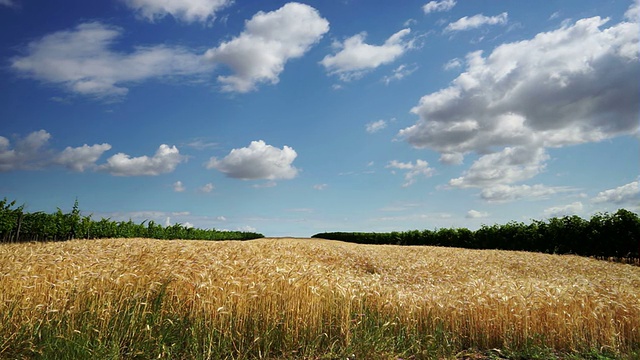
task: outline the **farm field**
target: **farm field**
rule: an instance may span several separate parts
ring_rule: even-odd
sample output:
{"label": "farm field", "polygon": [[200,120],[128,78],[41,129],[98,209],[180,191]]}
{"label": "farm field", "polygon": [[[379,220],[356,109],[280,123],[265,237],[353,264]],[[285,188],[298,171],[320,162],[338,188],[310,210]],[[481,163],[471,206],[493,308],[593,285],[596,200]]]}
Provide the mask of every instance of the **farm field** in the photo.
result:
{"label": "farm field", "polygon": [[601,356],[616,358],[640,357],[640,267],[573,256],[491,250],[469,250],[456,248],[362,245],[315,239],[263,239],[247,241],[170,241],[142,239],[74,240],[65,242],[0,244],[0,359],[27,358],[105,358],[252,359],[257,358],[358,359],[499,358],[577,358]]}

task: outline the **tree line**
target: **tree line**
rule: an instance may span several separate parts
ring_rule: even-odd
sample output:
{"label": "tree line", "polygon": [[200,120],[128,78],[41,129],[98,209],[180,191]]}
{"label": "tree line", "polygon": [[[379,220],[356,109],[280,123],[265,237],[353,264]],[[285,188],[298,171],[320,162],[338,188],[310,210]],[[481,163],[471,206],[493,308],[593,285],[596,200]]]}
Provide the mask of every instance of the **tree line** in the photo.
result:
{"label": "tree line", "polygon": [[433,230],[417,230],[402,232],[378,233],[356,232],[330,232],[313,235],[314,238],[320,238],[367,244],[424,245],[467,248],[472,249],[491,249],[514,250],[560,254],[572,254],[602,258],[629,259],[640,259],[640,216],[630,211],[621,209],[614,213],[597,213],[587,220],[575,215],[551,218],[546,221],[534,220],[529,224],[514,221],[503,225],[485,225],[474,231],[464,228],[445,228]]}
{"label": "tree line", "polygon": [[60,241],[72,239],[125,238],[183,239],[192,240],[246,240],[265,237],[261,234],[252,232],[230,231],[223,231],[212,229],[200,229],[177,224],[169,226],[163,226],[151,220],[135,223],[131,220],[127,221],[113,221],[109,218],[97,220],[92,219],[92,215],[82,216],[77,199],[71,211],[65,214],[59,207],[55,213],[35,212],[24,212],[24,205],[17,206],[15,201],[8,201],[5,197],[0,203],[0,242],[43,241]]}

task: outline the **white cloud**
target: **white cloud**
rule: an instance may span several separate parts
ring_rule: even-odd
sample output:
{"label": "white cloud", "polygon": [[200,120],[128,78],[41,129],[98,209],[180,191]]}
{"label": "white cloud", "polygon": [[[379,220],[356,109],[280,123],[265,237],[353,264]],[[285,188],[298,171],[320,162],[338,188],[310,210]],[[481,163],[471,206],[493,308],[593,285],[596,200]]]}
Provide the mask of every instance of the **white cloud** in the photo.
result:
{"label": "white cloud", "polygon": [[459,58],[454,58],[450,60],[443,66],[444,71],[445,70],[449,70],[456,69],[461,67],[463,63],[462,62]]}
{"label": "white cloud", "polygon": [[415,164],[411,163],[412,162],[405,163],[394,160],[390,161],[386,168],[406,170],[405,177],[404,175],[405,181],[402,187],[407,187],[415,183],[419,176],[430,177],[435,173],[435,169],[428,166],[428,162],[418,159]]}
{"label": "white cloud", "polygon": [[131,158],[128,154],[118,153],[107,159],[107,163],[99,166],[98,170],[104,171],[116,176],[153,176],[173,172],[178,164],[186,160],[185,156],[180,155],[179,150],[174,146],[171,147],[165,144],[161,144],[153,157],[143,156]]}
{"label": "white cloud", "polygon": [[215,188],[213,184],[212,183],[208,183],[203,186],[199,188],[200,191],[204,193],[208,193],[212,192]]}
{"label": "white cloud", "polygon": [[387,123],[386,121],[381,119],[381,120],[371,122],[366,124],[365,128],[367,133],[374,133],[383,129],[387,127]]}
{"label": "white cloud", "polygon": [[460,165],[462,164],[464,159],[464,155],[460,153],[444,153],[440,156],[439,160],[441,163],[449,165]]}
{"label": "white cloud", "polygon": [[245,23],[245,29],[240,35],[209,50],[205,54],[205,58],[214,63],[223,63],[233,70],[233,75],[217,77],[224,91],[245,93],[256,89],[257,83],[269,83],[274,84],[279,81],[279,75],[284,69],[285,63],[291,59],[300,57],[329,30],[329,22],[320,16],[317,10],[310,6],[298,3],[288,3],[276,11],[268,12],[259,12]]}
{"label": "white cloud", "polygon": [[501,152],[484,155],[474,162],[470,168],[464,172],[463,176],[450,180],[449,185],[460,188],[493,186],[499,184],[509,184],[529,179],[541,172],[545,166],[545,161],[549,158],[543,148],[532,149],[520,146],[521,147],[506,147]]}
{"label": "white cloud", "polygon": [[209,169],[214,168],[224,173],[229,177],[246,180],[265,179],[269,180],[282,179],[293,179],[297,174],[299,170],[291,165],[297,156],[296,151],[290,147],[286,146],[281,149],[266,144],[263,140],[252,141],[248,147],[233,149],[227,156],[220,160],[213,156],[205,166]]}
{"label": "white cloud", "polygon": [[182,182],[181,181],[177,181],[171,186],[173,186],[173,190],[176,192],[184,192],[186,189]]}
{"label": "white cloud", "polygon": [[424,96],[412,112],[420,116],[420,120],[414,125],[400,131],[400,135],[416,147],[434,149],[441,152],[485,152],[492,147],[538,142],[545,146],[557,147],[601,140],[618,135],[636,132],[638,128],[640,86],[636,80],[640,75],[638,38],[639,24],[625,22],[600,31],[605,21],[596,17],[579,21],[572,26],[537,35],[534,39],[500,45],[488,57],[483,57],[481,52],[470,53],[467,57],[467,68],[449,87]]}
{"label": "white cloud", "polygon": [[487,212],[483,212],[475,210],[472,209],[467,212],[466,218],[474,219],[477,218],[485,218],[489,216],[489,213]]}
{"label": "white cloud", "polygon": [[224,216],[220,216],[216,217],[216,220],[224,222],[228,221],[226,220],[228,219]]}
{"label": "white cloud", "polygon": [[450,10],[456,5],[456,1],[454,0],[443,0],[441,1],[431,1],[424,5],[423,6],[422,8],[425,14],[428,14],[434,12],[445,12]]}
{"label": "white cloud", "polygon": [[502,25],[507,23],[508,19],[508,12],[504,12],[498,15],[489,17],[479,14],[470,17],[466,16],[461,18],[458,20],[447,25],[447,27],[443,30],[446,32],[462,31],[474,29],[480,27],[484,25]]}
{"label": "white cloud", "polygon": [[548,157],[545,149],[599,141],[621,135],[638,133],[640,110],[640,82],[636,81],[640,76],[640,29],[637,22],[622,22],[602,29],[607,21],[597,17],[580,20],[552,31],[538,34],[533,39],[500,45],[485,57],[480,51],[467,54],[466,69],[448,87],[424,96],[411,111],[419,116],[419,120],[411,126],[401,130],[398,135],[416,148],[427,148],[443,153],[441,160],[448,160],[449,154],[464,154],[475,152],[483,155],[461,177],[451,180],[450,185],[457,187],[489,187],[514,183],[532,178],[543,170]]}
{"label": "white cloud", "polygon": [[87,22],[79,25],[73,29],[53,33],[31,42],[25,47],[25,55],[15,57],[10,60],[11,68],[24,76],[46,83],[51,83],[63,86],[72,93],[106,99],[115,100],[124,97],[128,91],[127,85],[146,80],[176,76],[185,77],[193,76],[210,70],[210,65],[205,64],[198,55],[194,54],[183,48],[163,45],[149,46],[138,46],[130,53],[117,52],[110,49],[114,42],[123,32],[121,28],[96,22]]}
{"label": "white cloud", "polygon": [[103,153],[111,149],[111,145],[106,143],[101,144],[96,144],[91,146],[84,144],[83,146],[74,148],[70,147],[65,148],[60,154],[55,157],[54,162],[64,166],[74,171],[82,172],[87,168],[94,168],[96,165],[96,161],[101,157]]}
{"label": "white cloud", "polygon": [[640,19],[640,0],[635,0],[626,12],[625,17],[628,21],[635,22],[637,23]]}
{"label": "white cloud", "polygon": [[236,228],[238,229],[236,230],[238,231],[247,232],[251,232],[256,233],[257,231],[258,230],[254,227],[247,225]]}
{"label": "white cloud", "polygon": [[6,138],[0,135],[0,172],[4,171],[21,170],[33,170],[42,169],[48,166],[55,165],[61,165],[73,171],[82,172],[88,168],[96,168],[95,163],[104,152],[111,149],[111,145],[106,143],[101,144],[97,144],[90,146],[86,144],[80,147],[66,147],[62,152],[58,152],[47,147],[51,134],[44,130],[39,130],[31,133],[24,138],[18,138],[14,147],[11,147],[11,142]]}
{"label": "white cloud", "polygon": [[616,188],[607,190],[600,192],[597,196],[592,199],[592,202],[597,203],[605,203],[603,202],[618,204],[623,204],[628,203],[636,205],[640,202],[640,185],[639,181],[636,181],[620,186]]}
{"label": "white cloud", "polygon": [[23,139],[18,139],[15,146],[11,149],[11,142],[7,138],[0,136],[0,171],[25,170],[30,170],[42,168],[50,163],[49,159],[50,155],[43,148],[47,145],[48,141],[52,136],[44,130],[40,130],[31,133]]}
{"label": "white cloud", "polygon": [[217,12],[234,2],[230,0],[123,0],[126,5],[137,12],[141,17],[151,21],[156,21],[170,14],[175,18],[189,23],[194,22],[206,22],[213,21]]}
{"label": "white cloud", "polygon": [[17,143],[16,150],[20,153],[28,154],[39,150],[46,145],[51,136],[49,133],[44,130],[40,130],[31,133],[24,139]]}
{"label": "white cloud", "polygon": [[130,219],[136,222],[141,222],[147,220],[152,220],[156,222],[160,222],[170,215],[170,213],[159,211],[134,211],[130,212],[121,212],[99,213],[93,213],[98,218],[110,218],[115,221],[127,221]]}
{"label": "white cloud", "polygon": [[211,227],[216,224],[215,218],[207,216],[195,215],[188,211],[158,211],[149,210],[145,211],[120,212],[102,213],[94,213],[96,218],[109,218],[115,221],[125,221],[132,220],[137,223],[145,221],[153,221],[157,224],[169,225],[176,224],[180,224],[184,227],[189,228],[193,228],[195,223],[200,225],[198,227],[206,228]]}
{"label": "white cloud", "polygon": [[328,186],[328,184],[317,184],[313,185],[313,187],[315,190],[325,190]]}
{"label": "white cloud", "polygon": [[525,198],[536,199],[545,198],[558,193],[563,192],[572,191],[572,189],[564,187],[549,187],[541,184],[531,185],[509,185],[500,184],[489,186],[483,189],[480,195],[482,199],[488,202],[507,202]]}
{"label": "white cloud", "polygon": [[348,81],[360,77],[367,71],[392,62],[401,56],[408,50],[413,48],[414,44],[413,40],[404,40],[410,34],[411,30],[408,28],[396,32],[386,40],[383,45],[372,45],[364,43],[367,34],[363,32],[346,39],[343,43],[335,43],[334,45],[339,51],[333,55],[328,55],[320,62],[330,74],[339,76],[342,81]]}
{"label": "white cloud", "polygon": [[544,210],[545,216],[550,217],[558,217],[571,215],[575,215],[579,213],[583,210],[583,204],[580,202],[575,202],[570,204],[562,206],[551,207]]}
{"label": "white cloud", "polygon": [[113,175],[124,176],[157,175],[173,171],[179,163],[185,161],[186,157],[180,155],[178,149],[174,146],[161,145],[153,157],[144,156],[132,158],[125,154],[119,153],[108,158],[106,163],[97,166],[96,162],[104,153],[112,148],[108,143],[89,145],[85,144],[79,147],[66,147],[63,151],[59,152],[46,148],[51,135],[46,130],[40,130],[31,133],[23,139],[18,139],[15,146],[11,149],[11,143],[7,138],[0,136],[0,171],[25,170],[37,170],[53,165],[61,165],[73,171],[82,172],[88,169],[108,172]]}
{"label": "white cloud", "polygon": [[417,20],[413,19],[407,19],[403,24],[404,27],[409,27],[417,24],[418,23]]}
{"label": "white cloud", "polygon": [[403,64],[394,69],[391,75],[383,77],[383,80],[387,86],[391,81],[393,81],[400,80],[410,75],[418,69],[418,67],[414,65],[410,67],[405,64]]}

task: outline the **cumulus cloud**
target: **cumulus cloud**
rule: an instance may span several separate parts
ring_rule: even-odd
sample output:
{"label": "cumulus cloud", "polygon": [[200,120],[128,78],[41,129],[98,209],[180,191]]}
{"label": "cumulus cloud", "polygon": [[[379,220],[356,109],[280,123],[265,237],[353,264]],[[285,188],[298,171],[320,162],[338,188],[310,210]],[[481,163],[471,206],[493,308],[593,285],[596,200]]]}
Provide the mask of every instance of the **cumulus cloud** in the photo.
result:
{"label": "cumulus cloud", "polygon": [[84,144],[83,146],[74,148],[70,147],[65,148],[60,154],[55,157],[54,162],[74,171],[81,172],[88,168],[94,168],[96,165],[96,161],[101,157],[103,153],[111,149],[111,145],[106,143],[101,144],[96,144],[91,146]]}
{"label": "cumulus cloud", "polygon": [[315,190],[325,190],[328,186],[328,184],[317,184],[313,185],[313,187]]}
{"label": "cumulus cloud", "polygon": [[[404,177],[405,181],[402,186],[407,187],[415,183],[418,177],[422,176],[427,177],[431,177],[435,173],[435,169],[431,168],[427,162],[423,160],[419,159],[414,164],[410,162],[406,163],[400,162],[396,160],[390,161],[386,167],[386,168],[403,170],[406,171]],[[391,171],[394,173],[396,171]]]}
{"label": "cumulus cloud", "polygon": [[606,29],[599,29],[607,21],[597,17],[581,20],[570,26],[539,34],[530,40],[504,44],[494,49],[489,56],[483,57],[481,52],[470,53],[467,57],[467,69],[448,87],[424,96],[412,111],[421,118],[415,125],[401,130],[399,134],[415,147],[432,149],[442,152],[488,152],[491,147],[533,143],[555,147],[601,140],[622,134],[634,133],[638,128],[640,86],[636,80],[640,75],[638,36],[638,23],[623,22]]}
{"label": "cumulus cloud", "polygon": [[334,45],[339,51],[333,55],[328,55],[320,62],[330,74],[339,76],[342,81],[348,81],[360,77],[367,71],[392,62],[401,56],[408,50],[414,48],[414,40],[410,39],[406,40],[412,30],[406,28],[392,35],[385,41],[383,45],[371,45],[364,42],[366,35],[365,31],[348,38],[342,43],[334,43]]}
{"label": "cumulus cloud", "polygon": [[621,135],[638,133],[640,109],[640,95],[639,26],[637,22],[623,22],[604,28],[608,20],[595,17],[580,20],[552,31],[538,34],[533,39],[500,45],[485,57],[480,51],[467,54],[466,69],[447,87],[422,97],[418,105],[410,110],[420,118],[414,125],[401,130],[398,135],[416,148],[428,148],[442,153],[441,161],[462,160],[461,155],[474,152],[482,155],[462,176],[451,180],[450,185],[454,187],[476,187],[489,188],[499,185],[508,185],[529,179],[542,172],[549,157],[545,149],[599,141]]}
{"label": "cumulus cloud", "polygon": [[181,181],[177,181],[172,185],[173,187],[174,192],[184,192],[186,189],[182,182]]}
{"label": "cumulus cloud", "polygon": [[31,133],[24,138],[17,140],[15,147],[11,148],[11,142],[6,138],[0,135],[0,171],[25,170],[29,170],[38,169],[48,165],[48,154],[43,148],[47,145],[48,141],[52,136],[44,130],[40,130]]}
{"label": "cumulus cloud", "polygon": [[462,31],[474,29],[480,27],[484,25],[503,25],[507,23],[508,19],[508,12],[504,12],[498,15],[489,17],[479,14],[470,17],[466,16],[461,18],[458,20],[447,25],[447,26],[443,31],[448,32]]}
{"label": "cumulus cloud", "polygon": [[449,185],[460,188],[479,187],[485,187],[500,184],[508,184],[518,182],[532,178],[543,170],[545,166],[545,161],[549,158],[543,148],[531,149],[521,146],[519,147],[507,147],[500,152],[484,155],[474,162],[470,168],[464,172],[463,176],[450,180]]}
{"label": "cumulus cloud", "polygon": [[579,201],[567,205],[551,207],[544,210],[545,216],[552,217],[559,217],[564,216],[575,215],[579,213],[583,210],[583,204]]}
{"label": "cumulus cloud", "polygon": [[121,28],[96,22],[86,22],[70,30],[58,31],[31,42],[25,47],[23,56],[13,57],[10,61],[11,68],[23,76],[43,82],[62,86],[72,93],[111,100],[122,98],[128,91],[127,85],[146,80],[176,76],[185,77],[197,75],[209,70],[210,66],[204,63],[199,56],[183,48],[164,45],[146,46],[138,46],[128,53],[115,51],[111,49],[116,39],[122,36],[123,32]]}
{"label": "cumulus cloud", "polygon": [[245,93],[256,89],[257,83],[269,83],[274,84],[279,81],[279,75],[284,69],[285,63],[291,59],[298,58],[308,51],[311,46],[318,42],[329,29],[329,23],[326,19],[322,18],[317,10],[310,6],[298,3],[288,3],[279,9],[271,12],[259,12],[246,22],[244,31],[238,36],[227,42],[223,42],[218,47],[210,49],[205,53],[205,58],[214,63],[224,63],[235,73],[231,75],[217,77],[224,91]]}
{"label": "cumulus cloud", "polygon": [[639,181],[636,181],[620,186],[616,188],[607,190],[600,192],[597,196],[592,199],[592,202],[597,203],[603,203],[624,204],[628,203],[637,205],[640,200],[640,185]]}
{"label": "cumulus cloud", "polygon": [[[533,199],[546,197],[561,192],[572,191],[565,187],[548,187],[541,184],[531,185],[510,185],[533,178],[544,170],[549,156],[542,147],[533,149],[522,146],[518,147],[506,147],[500,152],[484,155],[474,162],[471,167],[460,176],[449,181],[450,186],[456,188],[481,188],[480,198],[488,202],[507,202],[527,198]],[[445,156],[450,154],[442,154]]]}
{"label": "cumulus cloud", "polygon": [[383,129],[387,127],[387,123],[386,121],[381,119],[381,120],[371,122],[366,124],[365,128],[367,133],[374,133]]}
{"label": "cumulus cloud", "polygon": [[633,3],[626,12],[625,14],[625,18],[630,21],[633,22],[638,22],[640,18],[640,0],[635,0]]}
{"label": "cumulus cloud", "polygon": [[174,146],[169,146],[163,143],[152,157],[147,156],[133,157],[123,153],[118,153],[108,158],[106,163],[98,167],[98,170],[104,171],[116,176],[153,176],[173,172],[178,165],[187,158],[180,154],[178,149]]}
{"label": "cumulus cloud", "polygon": [[474,219],[477,218],[485,218],[489,216],[489,213],[487,212],[483,212],[475,210],[472,209],[467,212],[466,218]]}
{"label": "cumulus cloud", "polygon": [[36,152],[46,145],[51,136],[47,131],[43,130],[39,130],[31,133],[25,138],[19,141],[16,147],[17,152],[20,153],[28,154]]}
{"label": "cumulus cloud", "polygon": [[213,184],[212,183],[208,183],[203,186],[199,188],[200,191],[204,193],[208,193],[212,192],[215,188]]}
{"label": "cumulus cloud", "polygon": [[111,149],[111,145],[106,143],[101,144],[89,145],[85,144],[79,147],[67,147],[61,152],[49,148],[48,143],[52,135],[44,130],[40,130],[32,132],[23,138],[17,138],[15,146],[12,147],[10,140],[0,135],[0,172],[4,171],[21,170],[36,170],[55,165],[61,165],[72,171],[82,172],[88,168],[96,169],[95,163],[103,153]]}
{"label": "cumulus cloud", "polygon": [[451,165],[458,165],[462,164],[464,159],[464,155],[460,153],[445,153],[440,155],[439,161],[444,164]]}
{"label": "cumulus cloud", "polygon": [[422,8],[425,14],[428,14],[434,12],[445,12],[450,10],[456,5],[456,1],[454,0],[443,0],[441,1],[431,1],[424,5],[423,6]]}
{"label": "cumulus cloud", "polygon": [[206,168],[210,169],[214,168],[226,174],[228,177],[246,180],[266,179],[268,180],[285,179],[291,179],[297,176],[298,169],[291,165],[297,156],[296,152],[292,147],[285,146],[281,149],[266,144],[262,139],[258,141],[252,141],[248,147],[234,149],[226,156],[220,160],[213,156],[206,165]]}
{"label": "cumulus cloud", "polygon": [[188,23],[195,22],[209,22],[214,20],[216,12],[230,5],[234,1],[230,0],[121,0],[130,8],[134,10],[143,18],[149,21],[155,21],[170,15],[175,18]]}

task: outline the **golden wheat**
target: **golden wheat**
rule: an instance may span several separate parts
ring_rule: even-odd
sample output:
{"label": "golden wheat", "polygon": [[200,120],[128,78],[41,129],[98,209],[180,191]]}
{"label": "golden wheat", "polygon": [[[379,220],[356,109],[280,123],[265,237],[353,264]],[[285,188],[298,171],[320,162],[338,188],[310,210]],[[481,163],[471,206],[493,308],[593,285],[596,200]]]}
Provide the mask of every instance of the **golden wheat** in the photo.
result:
{"label": "golden wheat", "polygon": [[129,310],[132,303],[141,314],[150,311],[150,293],[166,285],[162,313],[181,314],[200,319],[219,336],[251,343],[276,328],[284,335],[280,340],[293,349],[297,343],[312,342],[323,336],[349,343],[359,325],[374,315],[390,337],[400,333],[429,336],[437,328],[447,333],[461,346],[485,349],[523,344],[534,339],[558,350],[605,349],[624,352],[640,345],[640,267],[606,262],[574,256],[557,256],[533,253],[426,247],[370,246],[322,240],[288,239],[265,239],[243,242],[167,241],[142,239],[110,239],[106,240],[77,240],[60,243],[9,244],[0,246],[0,314],[4,314],[0,328],[0,354],[15,332],[24,327],[65,317],[72,324],[87,312],[97,315],[100,321],[92,330],[97,336],[112,330],[115,313]]}

